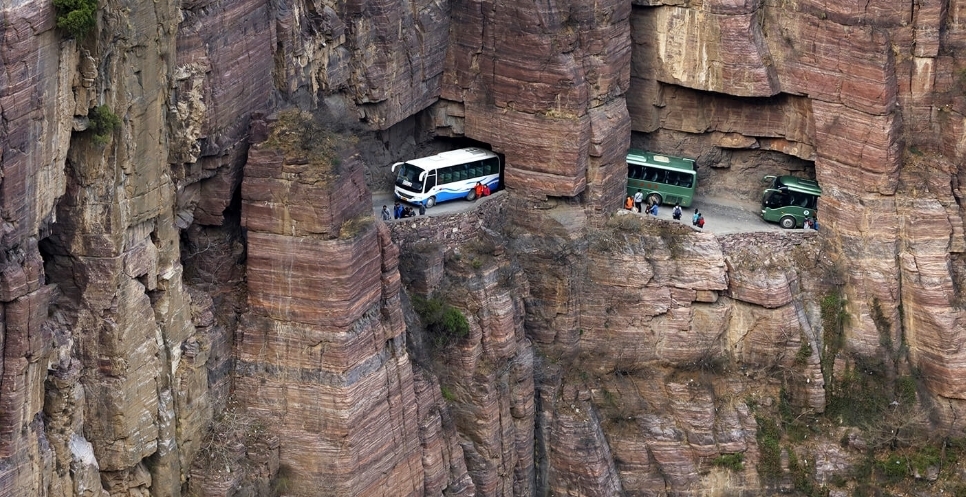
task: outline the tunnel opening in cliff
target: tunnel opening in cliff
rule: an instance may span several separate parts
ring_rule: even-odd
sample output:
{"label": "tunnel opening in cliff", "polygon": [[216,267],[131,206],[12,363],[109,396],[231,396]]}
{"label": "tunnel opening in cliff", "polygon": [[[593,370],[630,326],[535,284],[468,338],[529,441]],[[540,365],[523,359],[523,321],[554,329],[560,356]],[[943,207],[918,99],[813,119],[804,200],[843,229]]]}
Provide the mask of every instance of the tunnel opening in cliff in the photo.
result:
{"label": "tunnel opening in cliff", "polygon": [[[491,144],[461,135],[438,135],[430,118],[421,113],[384,130],[368,135],[360,135],[359,152],[366,165],[368,185],[373,192],[393,191],[395,178],[391,168],[393,163],[426,157],[448,151],[473,147],[493,151]],[[505,167],[505,158],[502,153],[497,152],[501,162]],[[501,169],[500,184],[504,185],[503,169]]]}
{"label": "tunnel opening in cliff", "polygon": [[696,198],[706,197],[727,199],[752,207],[759,203],[766,184],[762,179],[767,175],[789,175],[812,180],[816,179],[815,160],[804,159],[779,150],[771,150],[760,147],[761,138],[756,140],[746,148],[727,147],[721,146],[715,133],[690,133],[667,130],[662,130],[650,133],[632,133],[632,147],[695,159],[698,181],[695,192]]}

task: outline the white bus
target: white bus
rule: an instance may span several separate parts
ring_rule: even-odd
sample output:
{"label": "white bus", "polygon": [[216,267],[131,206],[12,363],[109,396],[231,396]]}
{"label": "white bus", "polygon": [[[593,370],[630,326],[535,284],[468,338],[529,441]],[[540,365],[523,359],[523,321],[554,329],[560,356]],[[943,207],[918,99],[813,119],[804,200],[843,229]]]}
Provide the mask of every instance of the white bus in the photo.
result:
{"label": "white bus", "polygon": [[478,148],[466,148],[441,153],[436,155],[392,164],[392,171],[396,173],[395,187],[394,191],[397,198],[406,202],[425,205],[428,209],[439,202],[460,198],[471,200],[476,198],[475,185],[479,183],[494,191],[499,187],[501,167],[500,158],[493,152]]}

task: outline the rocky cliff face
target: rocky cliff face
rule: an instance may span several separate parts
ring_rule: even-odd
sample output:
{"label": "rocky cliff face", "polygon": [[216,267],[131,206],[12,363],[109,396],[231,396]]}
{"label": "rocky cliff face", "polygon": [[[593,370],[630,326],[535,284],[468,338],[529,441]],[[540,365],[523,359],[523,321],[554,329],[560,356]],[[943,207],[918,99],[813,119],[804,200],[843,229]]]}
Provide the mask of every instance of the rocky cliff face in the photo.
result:
{"label": "rocky cliff face", "polygon": [[[335,2],[197,1],[145,3],[100,1],[93,30],[70,38],[50,3],[24,0],[0,6],[0,168],[0,372],[0,495],[330,494],[335,495],[679,495],[800,489],[852,475],[867,450],[886,446],[875,430],[852,421],[840,405],[871,385],[856,374],[872,372],[891,388],[892,413],[912,421],[929,414],[936,434],[962,427],[964,237],[961,192],[966,108],[964,2],[615,2]],[[823,188],[820,234],[719,236],[626,215],[610,218],[624,194],[624,152],[630,144],[699,158],[699,193],[755,202],[762,174],[790,172],[817,177]],[[466,214],[385,224],[370,219],[370,173],[437,136],[483,142],[504,155],[506,192]],[[431,301],[465,318],[466,332],[447,336],[424,312]],[[827,410],[828,436],[806,444],[793,431]],[[292,106],[315,114],[312,118],[265,117]]]}

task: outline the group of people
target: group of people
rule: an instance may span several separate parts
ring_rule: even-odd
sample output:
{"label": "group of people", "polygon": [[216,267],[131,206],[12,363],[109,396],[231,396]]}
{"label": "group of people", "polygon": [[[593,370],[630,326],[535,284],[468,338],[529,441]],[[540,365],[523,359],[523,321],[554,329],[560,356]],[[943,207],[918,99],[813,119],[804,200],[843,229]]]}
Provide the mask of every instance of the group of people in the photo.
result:
{"label": "group of people", "polygon": [[642,206],[644,201],[644,196],[642,190],[639,189],[633,197],[629,196],[626,198],[625,207],[628,210],[635,210],[639,213],[656,216],[658,215],[658,207],[657,203],[648,203],[645,209],[642,210]]}
{"label": "group of people", "polygon": [[[383,221],[388,221],[392,219],[399,219],[417,216],[417,212],[413,207],[401,205],[399,201],[396,201],[391,212],[387,205],[383,205],[381,214]],[[492,194],[488,185],[477,182],[474,188],[475,195],[474,200]],[[426,215],[426,207],[424,202],[416,204],[420,215]]]}
{"label": "group of people", "polygon": [[[638,189],[632,198],[631,196],[626,197],[624,208],[628,210],[635,210],[639,213],[643,212],[649,215],[657,216],[659,211],[658,203],[656,202],[647,204],[646,207],[642,207],[644,202],[644,195],[642,190]],[[703,229],[705,222],[703,215],[696,208],[692,221],[692,225]],[[672,210],[672,216],[674,220],[681,220],[683,213],[682,209],[679,204],[675,204]]]}
{"label": "group of people", "polygon": [[489,186],[485,185],[478,181],[474,187],[475,199],[478,199],[482,197],[490,195],[491,193]]}
{"label": "group of people", "polygon": [[[404,206],[399,203],[401,202],[395,201],[392,212],[390,212],[387,205],[383,205],[381,216],[384,221],[387,221],[391,219],[399,219],[417,216],[414,207]],[[424,204],[418,204],[418,209],[419,215],[425,215],[426,208]]]}
{"label": "group of people", "polygon": [[703,230],[705,224],[705,220],[703,216],[696,208],[692,218],[692,225],[697,227]]}

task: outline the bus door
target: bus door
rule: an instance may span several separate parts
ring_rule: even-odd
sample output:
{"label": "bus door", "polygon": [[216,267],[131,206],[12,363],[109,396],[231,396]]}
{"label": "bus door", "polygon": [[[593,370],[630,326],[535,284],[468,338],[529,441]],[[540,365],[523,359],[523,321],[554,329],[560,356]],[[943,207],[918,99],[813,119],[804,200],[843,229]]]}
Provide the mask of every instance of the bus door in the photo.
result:
{"label": "bus door", "polygon": [[432,193],[433,188],[435,188],[437,184],[437,170],[431,170],[427,175],[424,184],[424,188],[423,192],[427,194]]}

